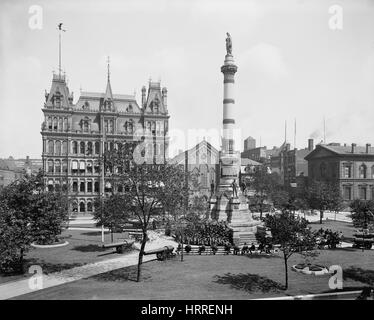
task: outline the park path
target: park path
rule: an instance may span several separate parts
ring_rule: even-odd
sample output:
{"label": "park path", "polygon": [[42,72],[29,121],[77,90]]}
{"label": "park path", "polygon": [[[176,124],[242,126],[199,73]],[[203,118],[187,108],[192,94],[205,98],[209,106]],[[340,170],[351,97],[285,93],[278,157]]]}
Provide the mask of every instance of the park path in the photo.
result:
{"label": "park path", "polygon": [[[0,285],[0,300],[9,299],[18,296],[38,291],[44,289],[60,285],[114,270],[136,265],[137,265],[139,252],[135,251],[127,254],[121,255],[120,257],[97,262],[53,273],[46,275],[35,275],[29,278],[12,282],[8,282]],[[168,239],[157,239],[146,244],[146,250],[155,249],[167,245],[173,245],[175,248],[175,242]],[[151,255],[143,256],[143,261],[146,262],[156,259],[155,255]]]}

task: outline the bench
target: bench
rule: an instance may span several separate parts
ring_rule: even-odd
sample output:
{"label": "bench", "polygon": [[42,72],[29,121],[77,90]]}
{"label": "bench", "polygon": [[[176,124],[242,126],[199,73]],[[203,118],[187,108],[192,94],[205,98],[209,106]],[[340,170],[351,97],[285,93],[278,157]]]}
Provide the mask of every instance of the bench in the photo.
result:
{"label": "bench", "polygon": [[126,240],[122,242],[111,243],[109,244],[105,244],[101,247],[106,248],[116,248],[116,252],[120,254],[124,252],[124,250],[126,247],[130,247],[134,242],[134,240]]}
{"label": "bench", "polygon": [[172,246],[165,246],[160,248],[147,251],[144,252],[144,255],[156,254],[157,260],[162,261],[163,261],[168,258],[172,257],[176,254],[173,254],[174,247]]}

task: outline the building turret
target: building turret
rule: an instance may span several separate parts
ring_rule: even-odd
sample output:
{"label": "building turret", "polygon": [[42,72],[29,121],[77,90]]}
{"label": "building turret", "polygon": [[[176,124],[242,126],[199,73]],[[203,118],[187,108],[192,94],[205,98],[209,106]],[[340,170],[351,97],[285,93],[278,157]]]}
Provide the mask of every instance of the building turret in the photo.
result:
{"label": "building turret", "polygon": [[167,110],[167,89],[168,88],[164,87],[162,89],[162,100],[165,110]]}
{"label": "building turret", "polygon": [[147,87],[143,86],[141,91],[142,93],[142,98],[141,105],[143,109],[146,103],[146,88]]}

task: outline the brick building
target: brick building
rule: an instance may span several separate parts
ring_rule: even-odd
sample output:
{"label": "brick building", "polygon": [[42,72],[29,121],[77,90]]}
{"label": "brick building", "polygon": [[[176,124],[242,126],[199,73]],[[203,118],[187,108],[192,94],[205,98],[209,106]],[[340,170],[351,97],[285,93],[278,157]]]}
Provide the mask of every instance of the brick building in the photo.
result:
{"label": "brick building", "polygon": [[290,144],[286,144],[286,146],[281,153],[281,164],[282,168],[281,173],[281,179],[285,187],[303,187],[307,183],[308,171],[308,163],[305,157],[312,151],[314,147],[312,139],[308,139],[308,147],[303,149],[290,149]]}
{"label": "brick building", "polygon": [[338,142],[325,145],[317,145],[315,150],[305,157],[308,162],[309,179],[320,180],[326,180],[338,182],[343,199],[348,201],[356,199],[367,200],[374,200],[374,150],[369,143],[364,146],[358,146],[354,143],[350,146],[345,145],[341,146]]}
{"label": "brick building", "polygon": [[[64,76],[54,74],[50,91],[45,96],[45,102],[42,110],[44,117],[41,130],[43,151],[42,155],[43,167],[47,175],[48,190],[58,190],[62,188],[67,192],[70,199],[70,212],[91,213],[94,209],[93,200],[105,192],[99,160],[102,156],[103,150],[116,148],[117,143],[132,143],[137,144],[142,138],[146,138],[147,143],[146,148],[152,155],[165,160],[167,156],[168,140],[168,128],[167,89],[161,87],[159,82],[149,82],[148,90],[143,86],[140,106],[133,95],[113,94],[108,70],[107,84],[105,93],[87,92],[82,92],[77,102],[73,103],[73,95],[69,90]],[[112,189],[116,192],[121,192],[122,186],[112,186],[106,180],[105,188]]]}

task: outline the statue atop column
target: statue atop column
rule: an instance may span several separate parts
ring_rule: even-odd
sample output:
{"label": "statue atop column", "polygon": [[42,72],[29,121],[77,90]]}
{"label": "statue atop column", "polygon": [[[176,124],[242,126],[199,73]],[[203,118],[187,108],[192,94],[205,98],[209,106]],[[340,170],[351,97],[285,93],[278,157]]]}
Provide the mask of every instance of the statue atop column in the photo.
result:
{"label": "statue atop column", "polygon": [[232,53],[232,40],[230,35],[227,31],[226,46],[227,55],[231,55]]}

